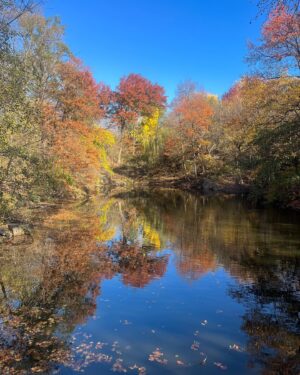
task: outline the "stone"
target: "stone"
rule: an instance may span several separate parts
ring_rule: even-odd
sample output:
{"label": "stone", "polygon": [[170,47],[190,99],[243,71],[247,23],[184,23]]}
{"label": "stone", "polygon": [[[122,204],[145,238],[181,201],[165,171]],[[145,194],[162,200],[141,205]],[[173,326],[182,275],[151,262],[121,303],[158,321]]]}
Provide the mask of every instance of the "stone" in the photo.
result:
{"label": "stone", "polygon": [[8,228],[12,234],[14,238],[15,237],[17,236],[21,236],[25,235],[25,231],[24,230],[20,225],[16,224],[10,224],[9,223]]}

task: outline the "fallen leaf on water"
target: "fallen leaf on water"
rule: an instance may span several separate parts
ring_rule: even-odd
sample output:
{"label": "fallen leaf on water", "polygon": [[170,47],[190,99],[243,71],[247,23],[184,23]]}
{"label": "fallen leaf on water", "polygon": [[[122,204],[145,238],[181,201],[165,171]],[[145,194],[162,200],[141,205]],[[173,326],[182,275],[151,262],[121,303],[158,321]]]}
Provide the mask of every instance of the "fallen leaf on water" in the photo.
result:
{"label": "fallen leaf on water", "polygon": [[145,375],[146,373],[146,369],[145,367],[141,367],[136,364],[133,364],[135,365],[129,367],[130,370],[135,370],[135,369],[137,370],[139,375]]}
{"label": "fallen leaf on water", "polygon": [[95,346],[96,349],[102,349],[105,344],[106,343],[98,342],[97,342]]}
{"label": "fallen leaf on water", "polygon": [[227,366],[223,364],[220,362],[214,362],[214,365],[220,369],[223,370],[227,370]]}
{"label": "fallen leaf on water", "polygon": [[206,356],[204,359],[200,361],[200,364],[204,366],[205,364],[206,366],[207,358]]}
{"label": "fallen leaf on water", "polygon": [[125,319],[126,320],[121,321],[123,320],[120,320],[120,323],[124,325],[129,325],[133,324],[129,321]]}
{"label": "fallen leaf on water", "polygon": [[121,359],[116,359],[116,361],[113,365],[112,370],[115,372],[122,372],[126,373],[127,371],[125,367],[124,369],[122,362],[124,361]]}
{"label": "fallen leaf on water", "polygon": [[242,352],[243,350],[239,345],[235,344],[231,345],[229,345],[229,349],[232,350],[239,352]]}
{"label": "fallen leaf on water", "polygon": [[116,351],[119,344],[118,341],[114,341],[111,347],[111,351],[115,352]]}
{"label": "fallen leaf on water", "polygon": [[200,364],[204,366],[205,365],[207,361],[207,357],[205,353],[204,352],[200,352],[200,356],[204,357],[200,360]]}
{"label": "fallen leaf on water", "polygon": [[191,349],[195,351],[199,350],[200,346],[200,345],[198,341],[194,341],[192,345],[191,344]]}
{"label": "fallen leaf on water", "polygon": [[160,352],[160,349],[158,348],[156,348],[156,350],[152,352],[149,356],[149,361],[161,363],[159,364],[167,364],[168,361],[164,358],[163,359],[164,353]]}

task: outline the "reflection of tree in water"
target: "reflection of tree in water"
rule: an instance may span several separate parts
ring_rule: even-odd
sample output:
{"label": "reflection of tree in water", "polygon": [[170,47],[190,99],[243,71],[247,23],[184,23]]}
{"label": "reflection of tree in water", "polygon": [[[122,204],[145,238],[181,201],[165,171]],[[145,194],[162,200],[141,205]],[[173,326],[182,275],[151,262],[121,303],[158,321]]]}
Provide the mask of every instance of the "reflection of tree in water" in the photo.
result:
{"label": "reflection of tree in water", "polygon": [[202,198],[178,192],[156,192],[127,198],[130,204],[138,210],[162,237],[171,242],[176,255],[176,263],[179,273],[191,279],[196,279],[213,270],[220,264],[237,280],[236,287],[229,290],[232,296],[245,305],[246,312],[243,318],[242,328],[249,336],[248,350],[253,356],[253,365],[257,362],[261,363],[266,374],[299,374],[300,320],[299,313],[300,307],[299,240],[299,215],[291,213],[283,213],[272,210],[253,210],[240,201],[228,198]]}
{"label": "reflection of tree in water", "polygon": [[95,300],[99,292],[99,282],[103,276],[95,255],[97,250],[92,231],[94,227],[79,227],[74,225],[78,221],[72,220],[70,226],[58,228],[48,228],[45,233],[38,233],[33,246],[29,248],[7,249],[5,257],[1,263],[2,285],[3,297],[1,301],[1,315],[2,319],[0,367],[2,373],[16,373],[45,372],[55,367],[55,363],[68,362],[70,358],[68,343],[70,334],[78,323],[84,322],[88,317],[94,313],[96,307]]}
{"label": "reflection of tree in water", "polygon": [[161,256],[156,253],[161,243],[157,232],[146,222],[141,217],[136,209],[129,205],[123,205],[124,202],[118,201],[119,226],[121,235],[118,241],[113,241],[107,253],[107,254],[113,265],[116,272],[122,274],[122,279],[124,284],[136,287],[143,287],[153,280],[162,277],[165,273],[168,261],[168,256]]}
{"label": "reflection of tree in water", "polygon": [[283,260],[275,259],[269,262],[266,268],[265,263],[253,262],[251,266],[252,283],[239,284],[230,290],[230,294],[240,302],[245,305],[246,312],[243,318],[243,323],[242,328],[249,336],[248,350],[253,356],[253,362],[258,361],[264,366],[264,374],[300,374],[300,319],[299,315],[300,307],[300,277],[299,258],[292,258],[288,260]]}
{"label": "reflection of tree in water", "polygon": [[[127,205],[138,212],[139,222],[146,222],[153,232],[160,239],[155,242],[162,246],[167,241],[172,243],[172,248],[176,253],[176,263],[179,273],[190,279],[196,279],[200,277],[210,270],[214,270],[216,266],[215,256],[202,240],[201,233],[195,229],[201,224],[196,214],[198,208],[192,204],[195,203],[192,196],[174,192],[168,192],[163,192],[147,194],[125,197]],[[192,216],[190,210],[192,210]]]}
{"label": "reflection of tree in water", "polygon": [[144,287],[153,280],[162,277],[166,271],[168,260],[168,256],[159,256],[145,248],[137,247],[139,246],[116,243],[108,250],[108,254],[116,271],[122,275],[123,284],[140,288]]}
{"label": "reflection of tree in water", "polygon": [[[274,210],[255,210],[249,207],[243,202],[227,197],[201,197],[176,191],[158,191],[147,193],[125,196],[125,200],[130,207],[134,207],[138,212],[160,236],[162,243],[168,241],[172,243],[172,248],[176,253],[179,264],[178,269],[188,270],[189,263],[193,274],[194,262],[200,266],[200,275],[204,272],[207,264],[207,270],[213,269],[213,262],[223,264],[234,276],[243,280],[248,280],[252,278],[248,271],[247,262],[257,258],[258,254],[263,252],[269,257],[285,257],[288,252],[294,252],[299,243],[299,218],[297,214],[285,213]],[[185,263],[184,267],[179,266],[181,261]],[[295,217],[293,225],[293,215]],[[201,262],[203,262],[201,271]]]}
{"label": "reflection of tree in water", "polygon": [[177,268],[180,274],[192,280],[198,280],[208,272],[213,271],[217,268],[216,262],[216,258],[214,254],[209,250],[201,249],[201,252],[192,256],[188,255],[186,256],[182,254],[177,256],[176,261]]}
{"label": "reflection of tree in water", "polygon": [[[157,256],[148,249],[127,243],[124,239],[115,242],[108,252],[104,245],[96,245],[96,239],[109,240],[115,231],[105,227],[106,223],[93,212],[91,213],[62,210],[48,218],[44,223],[43,229],[34,234],[34,244],[12,248],[3,246],[0,264],[0,309],[1,317],[0,340],[0,374],[10,374],[51,373],[59,363],[79,369],[72,346],[72,333],[77,325],[85,322],[87,318],[96,312],[96,299],[100,292],[101,281],[112,277],[118,273],[122,274],[124,283],[136,287],[143,287],[152,280],[163,275],[167,265],[167,258]],[[110,359],[106,356],[88,352],[87,356],[99,361]]]}
{"label": "reflection of tree in water", "polygon": [[[248,350],[253,354],[253,363],[260,361],[264,366],[266,374],[294,374],[296,368],[299,337],[299,258],[295,250],[299,243],[298,227],[291,224],[291,219],[245,208],[244,204],[228,199],[214,199],[198,198],[182,193],[154,193],[144,196],[128,197],[124,200],[111,199],[103,204],[97,213],[91,209],[59,211],[47,218],[42,228],[34,234],[35,243],[21,246],[2,248],[0,262],[0,311],[1,315],[0,336],[0,374],[28,374],[32,372],[51,373],[59,363],[79,369],[72,344],[73,329],[95,313],[97,296],[101,293],[101,281],[119,274],[125,285],[141,288],[164,275],[169,258],[158,251],[170,242],[174,250],[176,266],[180,274],[194,280],[215,269],[220,263],[238,282],[230,291],[231,295],[245,305],[246,311],[242,328],[249,336]],[[88,352],[87,356],[98,361],[110,361],[108,357],[103,355],[97,356]]]}

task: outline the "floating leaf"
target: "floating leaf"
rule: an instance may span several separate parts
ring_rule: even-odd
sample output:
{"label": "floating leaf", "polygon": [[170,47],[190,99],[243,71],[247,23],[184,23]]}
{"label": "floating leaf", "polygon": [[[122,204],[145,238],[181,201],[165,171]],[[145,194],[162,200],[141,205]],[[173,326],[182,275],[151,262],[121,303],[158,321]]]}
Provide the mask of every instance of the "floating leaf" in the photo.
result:
{"label": "floating leaf", "polygon": [[227,370],[227,366],[223,364],[220,362],[214,362],[214,365],[220,369],[223,370]]}
{"label": "floating leaf", "polygon": [[191,344],[191,349],[195,351],[199,350],[200,346],[200,345],[198,341],[194,341],[192,345]]}
{"label": "floating leaf", "polygon": [[165,355],[162,352],[161,353],[159,348],[155,348],[157,349],[150,354],[148,359],[153,362],[157,362],[161,364],[167,364],[168,361],[162,357]]}
{"label": "floating leaf", "polygon": [[239,345],[235,344],[231,345],[229,345],[229,349],[232,350],[239,352],[242,352],[243,350]]}

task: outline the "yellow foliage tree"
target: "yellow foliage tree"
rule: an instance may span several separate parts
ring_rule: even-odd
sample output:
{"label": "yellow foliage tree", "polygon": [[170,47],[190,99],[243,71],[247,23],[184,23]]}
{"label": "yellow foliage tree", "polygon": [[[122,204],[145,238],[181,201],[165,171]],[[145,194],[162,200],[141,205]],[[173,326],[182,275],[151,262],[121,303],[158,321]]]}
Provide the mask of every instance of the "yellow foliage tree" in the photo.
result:
{"label": "yellow foliage tree", "polygon": [[145,117],[142,123],[141,131],[138,135],[138,139],[139,143],[143,146],[144,150],[151,144],[156,137],[158,129],[160,114],[161,114],[159,109],[157,108],[154,112],[152,116],[149,117]]}

